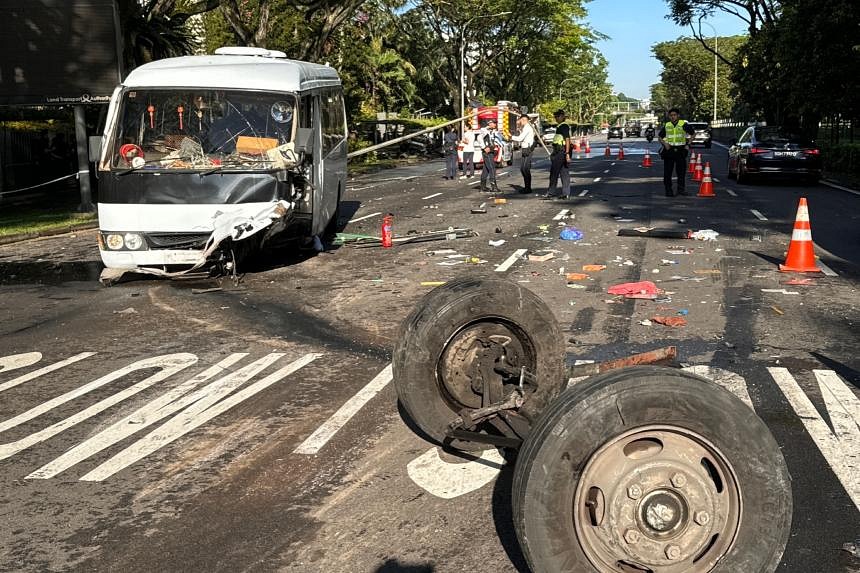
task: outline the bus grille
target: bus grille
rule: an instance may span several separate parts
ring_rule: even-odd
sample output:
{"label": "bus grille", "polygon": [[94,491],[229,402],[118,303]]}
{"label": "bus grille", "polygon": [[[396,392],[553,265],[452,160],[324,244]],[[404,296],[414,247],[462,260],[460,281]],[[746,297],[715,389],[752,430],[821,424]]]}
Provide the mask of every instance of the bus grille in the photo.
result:
{"label": "bus grille", "polygon": [[146,235],[150,248],[157,249],[203,249],[212,233],[149,233]]}

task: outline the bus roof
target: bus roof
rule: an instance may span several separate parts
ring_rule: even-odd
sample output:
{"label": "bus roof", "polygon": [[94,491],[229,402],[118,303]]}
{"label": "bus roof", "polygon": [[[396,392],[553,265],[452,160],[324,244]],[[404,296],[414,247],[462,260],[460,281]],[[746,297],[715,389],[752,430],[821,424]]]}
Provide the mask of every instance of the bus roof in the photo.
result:
{"label": "bus roof", "polygon": [[134,69],[122,83],[127,87],[174,87],[236,89],[295,92],[321,87],[341,85],[337,71],[329,66],[277,57],[270,57],[255,55],[204,55],[163,59],[143,65]]}

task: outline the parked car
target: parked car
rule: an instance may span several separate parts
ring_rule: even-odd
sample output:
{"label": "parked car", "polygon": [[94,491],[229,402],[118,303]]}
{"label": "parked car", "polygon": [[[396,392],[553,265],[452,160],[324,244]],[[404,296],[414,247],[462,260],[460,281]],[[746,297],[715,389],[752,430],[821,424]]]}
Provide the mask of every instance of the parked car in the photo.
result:
{"label": "parked car", "polygon": [[752,176],[777,175],[801,176],[810,182],[817,182],[822,173],[822,160],[820,150],[813,141],[780,127],[772,126],[750,126],[731,146],[728,153],[728,178],[736,178],[739,183],[749,182]]}
{"label": "parked car", "polygon": [[628,122],[624,129],[625,135],[629,137],[641,137],[641,125],[637,122]]}
{"label": "parked car", "polygon": [[549,127],[544,129],[542,136],[542,140],[548,145],[552,143],[554,137],[556,132],[556,127]]}
{"label": "parked car", "polygon": [[624,136],[624,132],[621,126],[613,126],[609,128],[607,135],[607,139],[618,138],[622,140]]}
{"label": "parked car", "polygon": [[712,144],[711,133],[711,129],[708,123],[704,122],[689,122],[689,125],[694,129],[694,134],[690,145],[702,145],[707,148],[710,148]]}

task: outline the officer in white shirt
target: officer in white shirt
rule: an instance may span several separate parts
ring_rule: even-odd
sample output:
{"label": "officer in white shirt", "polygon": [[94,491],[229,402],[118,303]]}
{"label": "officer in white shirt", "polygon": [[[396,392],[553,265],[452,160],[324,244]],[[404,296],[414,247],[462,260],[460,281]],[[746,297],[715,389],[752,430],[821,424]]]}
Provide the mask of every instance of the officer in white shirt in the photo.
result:
{"label": "officer in white shirt", "polygon": [[534,129],[532,127],[526,114],[521,114],[518,120],[519,134],[510,136],[512,140],[520,143],[522,162],[520,170],[523,178],[523,187],[521,193],[527,194],[532,192],[531,183],[531,169],[532,153],[536,142]]}

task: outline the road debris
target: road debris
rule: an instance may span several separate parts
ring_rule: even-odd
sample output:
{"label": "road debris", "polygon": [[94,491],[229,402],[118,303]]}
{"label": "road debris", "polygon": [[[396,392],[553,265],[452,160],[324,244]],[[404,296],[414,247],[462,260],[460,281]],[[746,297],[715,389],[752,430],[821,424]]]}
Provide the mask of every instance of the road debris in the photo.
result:
{"label": "road debris", "polygon": [[568,273],[565,275],[567,281],[574,281],[585,280],[589,278],[589,275],[582,273]]}
{"label": "road debris", "polygon": [[796,279],[791,279],[782,283],[783,285],[802,286],[809,286],[815,284],[812,278],[808,278],[800,279],[794,278]]}
{"label": "road debris", "polygon": [[432,286],[432,287],[444,285],[447,281],[422,281],[421,283],[420,281],[420,286]]}
{"label": "road debris", "polygon": [[489,240],[488,243],[490,246],[497,247],[502,245],[506,243],[506,240],[502,239],[498,239],[500,240]]}
{"label": "road debris", "polygon": [[214,288],[196,289],[191,289],[191,293],[194,294],[203,294],[221,291],[224,290],[220,287],[212,287]]}
{"label": "road debris", "polygon": [[565,227],[560,234],[560,238],[563,240],[569,240],[576,241],[581,240],[584,236],[583,232],[578,229],[574,227]]}
{"label": "road debris", "polygon": [[702,269],[698,270],[694,270],[695,275],[696,274],[703,275],[714,275],[721,274],[721,270],[717,269]]}
{"label": "road debris", "polygon": [[620,236],[629,236],[659,238],[688,239],[691,238],[690,231],[684,230],[661,228],[638,227],[633,229],[619,229],[617,235]]}
{"label": "road debris", "polygon": [[708,229],[693,232],[689,237],[696,240],[709,241],[715,241],[720,234],[714,230]]}
{"label": "road debris", "polygon": [[771,305],[770,307],[773,311],[779,315],[784,315],[785,313],[783,310],[778,307],[774,305]]}
{"label": "road debris", "polygon": [[593,272],[601,271],[606,269],[606,265],[594,264],[587,264],[582,266],[582,271]]}
{"label": "road debris", "polygon": [[652,281],[641,281],[639,282],[623,283],[609,287],[606,291],[610,294],[623,295],[627,298],[633,298],[654,299],[657,295],[664,292],[656,286]]}
{"label": "road debris", "polygon": [[798,295],[801,294],[797,291],[789,291],[785,289],[766,289],[762,288],[760,292],[771,293],[777,293],[787,295]]}
{"label": "road debris", "polygon": [[129,314],[135,314],[139,313],[132,307],[130,307],[125,309],[117,311],[113,311],[113,314],[118,314],[122,315]]}
{"label": "road debris", "polygon": [[687,321],[683,317],[677,316],[655,316],[651,318],[653,322],[667,326],[674,327],[682,327],[687,325]]}
{"label": "road debris", "polygon": [[528,260],[532,262],[544,262],[553,259],[555,255],[551,252],[542,252],[541,250],[540,254],[536,253],[528,255]]}

